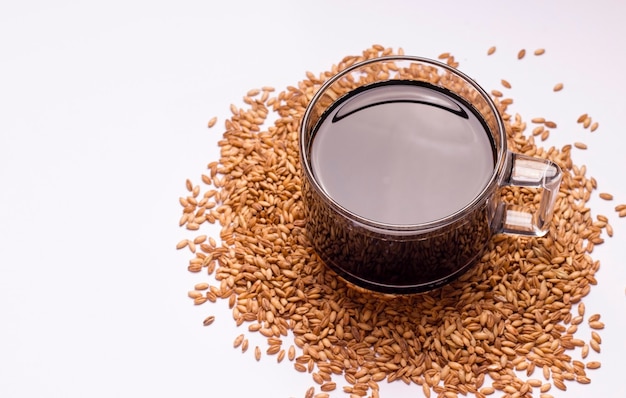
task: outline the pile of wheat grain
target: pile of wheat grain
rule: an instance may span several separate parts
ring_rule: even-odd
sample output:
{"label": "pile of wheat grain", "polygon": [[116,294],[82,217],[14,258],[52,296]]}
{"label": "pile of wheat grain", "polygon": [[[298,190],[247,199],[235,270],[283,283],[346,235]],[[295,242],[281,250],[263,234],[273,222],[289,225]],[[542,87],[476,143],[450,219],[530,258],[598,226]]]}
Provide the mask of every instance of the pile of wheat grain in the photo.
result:
{"label": "pile of wheat grain", "polygon": [[[590,255],[595,245],[603,243],[602,232],[613,232],[605,216],[594,218],[586,204],[596,187],[596,180],[585,175],[587,167],[575,165],[570,157],[572,146],[545,149],[535,144],[535,134],[547,139],[545,132],[525,135],[526,124],[520,116],[506,113],[512,99],[493,97],[506,123],[510,150],[558,162],[564,174],[551,229],[545,238],[523,238],[500,235],[494,236],[479,264],[459,280],[437,291],[415,296],[384,298],[352,289],[321,263],[305,236],[298,150],[298,126],[309,100],[325,80],[357,61],[402,52],[376,45],[357,56],[349,56],[319,75],[307,71],[305,80],[278,93],[268,86],[248,92],[241,107],[231,105],[232,117],[225,121],[220,158],[211,162],[197,186],[187,179],[187,194],[179,199],[184,211],[179,223],[198,236],[178,242],[177,249],[187,248],[193,253],[187,268],[202,280],[188,293],[196,305],[224,300],[231,307],[234,321],[248,331],[235,338],[234,347],[248,350],[247,333],[259,333],[267,338],[267,347],[254,347],[254,356],[275,355],[278,362],[289,360],[297,372],[310,372],[314,385],[305,392],[306,397],[326,397],[337,388],[338,379],[345,379],[343,391],[351,397],[379,396],[379,382],[396,380],[420,386],[427,398],[433,393],[446,398],[469,394],[482,397],[501,390],[506,397],[548,396],[552,386],[565,391],[568,382],[590,383],[589,369],[599,368],[600,362],[586,360],[590,349],[600,352],[601,335],[594,331],[590,340],[577,337],[578,326],[585,321],[595,331],[604,327],[599,314],[587,315],[582,301],[596,282],[594,275],[600,266]],[[502,195],[507,201],[532,205],[539,200],[538,192],[526,188],[506,188]],[[216,238],[200,234],[204,223],[219,223],[222,232]],[[263,125],[270,114],[276,120],[269,126]],[[447,63],[456,66],[453,56],[446,55]],[[203,323],[210,326],[214,317],[208,317]]]}

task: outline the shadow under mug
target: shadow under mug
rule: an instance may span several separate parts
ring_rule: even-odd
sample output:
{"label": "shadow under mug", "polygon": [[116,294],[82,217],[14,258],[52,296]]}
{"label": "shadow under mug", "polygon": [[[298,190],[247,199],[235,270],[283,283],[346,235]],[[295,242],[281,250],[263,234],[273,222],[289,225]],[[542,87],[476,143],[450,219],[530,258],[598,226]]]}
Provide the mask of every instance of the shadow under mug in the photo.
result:
{"label": "shadow under mug", "polygon": [[[414,56],[388,56],[363,61],[345,69],[326,81],[309,103],[300,126],[299,142],[303,176],[302,185],[307,234],[316,252],[323,262],[349,283],[369,291],[394,294],[408,294],[429,291],[451,282],[477,262],[492,236],[500,233],[542,237],[548,230],[562,176],[560,168],[553,162],[508,151],[504,123],[490,96],[473,80],[461,72],[441,62]],[[388,84],[413,85],[434,90],[459,106],[467,106],[478,118],[491,145],[492,165],[483,185],[464,203],[448,213],[431,220],[416,222],[403,222],[375,219],[352,208],[352,204],[372,199],[353,197],[347,202],[338,200],[326,187],[319,174],[319,164],[330,159],[314,155],[314,142],[321,127],[334,111],[347,100],[360,94],[360,105],[352,107],[352,113],[386,104],[387,109],[403,102],[422,103],[414,98],[377,99],[369,103],[363,94],[370,88],[383,86]],[[501,189],[507,186],[542,188],[540,203],[536,206],[522,207],[502,202]],[[360,144],[330,152],[333,166],[350,161],[350,151],[360,151]],[[373,159],[371,167],[376,167],[385,162],[403,162],[402,155]],[[350,195],[349,187],[361,180],[348,175],[345,194]],[[396,206],[401,214],[403,206],[395,203],[391,194],[391,203],[374,203],[373,206]],[[434,187],[424,186],[417,190],[417,195],[426,194]],[[388,131],[382,131],[391,141],[395,130],[390,127]],[[358,131],[352,131],[358,141],[367,140],[367,136],[360,137]],[[368,189],[376,191],[378,182],[374,180]],[[441,108],[435,101],[424,106]],[[437,118],[424,123],[437,123]],[[447,125],[437,127],[443,132]],[[441,184],[447,183],[443,174]],[[414,183],[419,185],[420,179],[415,178]],[[334,114],[332,122],[339,118]]]}

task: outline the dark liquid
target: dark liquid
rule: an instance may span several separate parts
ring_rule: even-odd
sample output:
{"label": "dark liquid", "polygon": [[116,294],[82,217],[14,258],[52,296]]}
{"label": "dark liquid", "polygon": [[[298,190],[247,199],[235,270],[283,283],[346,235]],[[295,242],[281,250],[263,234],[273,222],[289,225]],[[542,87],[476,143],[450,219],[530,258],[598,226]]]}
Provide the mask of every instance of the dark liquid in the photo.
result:
{"label": "dark liquid", "polygon": [[311,146],[311,165],[316,179],[329,196],[345,209],[366,219],[384,224],[405,225],[425,223],[443,218],[464,208],[484,189],[494,170],[495,151],[484,121],[466,101],[446,90],[423,82],[387,81],[358,89],[335,103],[327,112],[317,126]]}

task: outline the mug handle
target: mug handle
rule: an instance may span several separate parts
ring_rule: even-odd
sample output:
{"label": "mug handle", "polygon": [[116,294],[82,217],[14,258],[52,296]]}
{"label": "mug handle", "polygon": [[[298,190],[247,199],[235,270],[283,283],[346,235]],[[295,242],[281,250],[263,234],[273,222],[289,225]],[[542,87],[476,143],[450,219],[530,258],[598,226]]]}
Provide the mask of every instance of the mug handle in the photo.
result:
{"label": "mug handle", "polygon": [[534,212],[516,205],[509,204],[502,202],[498,205],[498,210],[500,225],[495,225],[495,233],[501,233],[540,237],[545,235],[549,229],[549,224],[551,220],[562,177],[562,172],[558,165],[548,160],[507,151],[507,159],[504,177],[500,183],[500,187],[509,186],[530,187],[543,189],[538,209]]}

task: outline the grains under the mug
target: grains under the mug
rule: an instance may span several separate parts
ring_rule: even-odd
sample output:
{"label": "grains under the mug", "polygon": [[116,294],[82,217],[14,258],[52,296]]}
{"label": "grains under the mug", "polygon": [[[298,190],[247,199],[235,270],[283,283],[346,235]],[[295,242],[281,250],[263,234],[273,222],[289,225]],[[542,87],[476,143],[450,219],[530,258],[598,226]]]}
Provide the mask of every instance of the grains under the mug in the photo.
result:
{"label": "grains under the mug", "polygon": [[[320,382],[322,391],[316,395],[313,386],[306,391],[305,398],[326,397],[337,387],[335,378],[343,378],[347,385],[342,389],[352,396],[378,396],[379,382],[399,381],[421,385],[425,396],[489,395],[499,391],[512,396],[527,396],[537,387],[545,398],[552,384],[564,390],[568,382],[590,383],[587,371],[599,367],[599,361],[576,366],[571,352],[579,349],[583,358],[587,356],[590,344],[601,344],[593,334],[589,344],[575,337],[585,314],[583,299],[597,282],[594,275],[601,264],[590,256],[609,225],[607,221],[595,220],[586,204],[596,187],[595,180],[586,176],[586,167],[573,164],[570,145],[548,149],[536,146],[534,134],[524,135],[525,123],[520,116],[506,113],[511,98],[496,103],[504,119],[510,150],[552,160],[560,166],[564,174],[550,230],[543,239],[494,235],[479,263],[458,280],[435,291],[416,296],[382,297],[352,289],[318,259],[305,234],[297,138],[299,123],[312,96],[326,79],[358,61],[395,53],[392,49],[376,45],[357,56],[349,56],[318,75],[307,73],[306,78],[280,92],[251,89],[244,98],[245,107],[231,106],[232,117],[225,121],[219,161],[210,162],[201,178],[206,192],[186,180],[187,194],[179,200],[184,212],[179,224],[194,232],[207,223],[221,225],[219,241],[213,237],[179,241],[177,249],[195,245],[188,268],[192,272],[203,271],[212,276],[212,283],[199,282],[189,294],[196,304],[219,299],[227,300],[235,323],[267,338],[266,355],[274,355],[280,363],[286,356],[296,371],[309,373]],[[507,187],[501,197],[509,203],[538,203],[538,194],[525,188]],[[597,313],[586,320],[597,334],[604,326]],[[242,333],[233,340],[233,347],[247,350],[249,342]],[[538,134],[544,140],[548,138],[550,128],[543,117]],[[269,115],[277,117],[270,127],[263,126]],[[614,208],[621,215],[626,216],[626,204]],[[261,361],[261,348],[255,345],[254,358]],[[293,339],[286,351],[281,348],[283,339]],[[581,115],[578,122],[592,124],[588,115]],[[546,383],[530,377],[542,372]],[[450,54],[444,54],[449,62],[455,62]]]}

